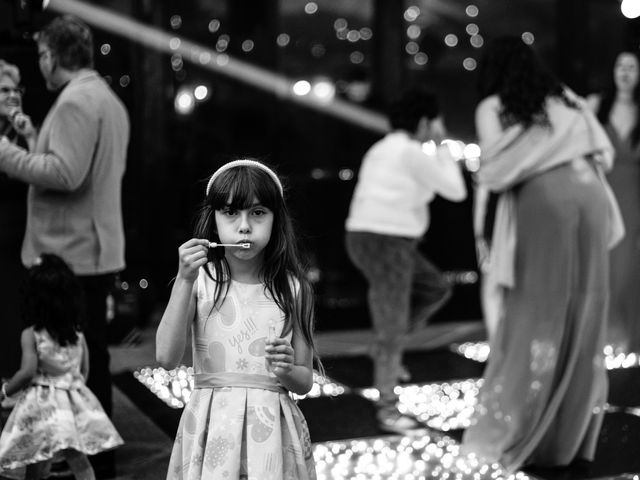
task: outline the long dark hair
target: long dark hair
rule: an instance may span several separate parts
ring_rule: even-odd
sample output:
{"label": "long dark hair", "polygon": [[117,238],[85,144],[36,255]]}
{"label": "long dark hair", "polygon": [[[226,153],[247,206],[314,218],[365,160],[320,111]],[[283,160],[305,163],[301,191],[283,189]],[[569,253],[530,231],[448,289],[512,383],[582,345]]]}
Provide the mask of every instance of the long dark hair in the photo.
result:
{"label": "long dark hair", "polygon": [[485,52],[479,66],[477,86],[480,100],[492,95],[496,95],[500,98],[502,105],[500,119],[504,127],[519,124],[528,127],[533,124],[550,125],[545,106],[546,98],[554,96],[560,98],[569,106],[576,107],[574,103],[565,96],[563,86],[553,73],[545,67],[531,47],[526,44],[518,36],[503,36],[492,41]]}
{"label": "long dark hair", "polygon": [[[609,122],[609,116],[617,93],[617,89],[613,75],[610,75],[610,79],[607,86],[602,93],[597,112],[597,117],[604,126]],[[630,133],[630,137],[632,145],[636,145],[640,140],[640,123],[638,120],[638,115],[636,115],[635,124]],[[640,55],[634,50],[629,49],[619,52],[616,58],[613,68],[622,54],[632,55],[636,60],[640,69]],[[635,86],[632,97],[636,107],[640,107],[640,80]]]}
{"label": "long dark hair", "polygon": [[53,339],[63,346],[76,344],[78,340],[78,332],[81,331],[85,308],[83,290],[77,278],[65,262],[58,256],[51,254],[42,254],[37,264],[29,268],[23,287],[22,315],[26,326],[33,326],[35,330],[46,329]]}
{"label": "long dark hair", "polygon": [[[274,215],[271,237],[264,251],[264,261],[259,273],[267,291],[285,315],[285,324],[282,335],[288,334],[292,329],[295,322],[307,343],[312,349],[316,362],[320,365],[313,338],[315,313],[313,289],[307,277],[307,265],[294,232],[293,222],[282,194],[278,186],[268,173],[258,167],[245,165],[229,168],[216,177],[198,212],[194,233],[195,238],[204,238],[214,242],[220,242],[215,221],[215,211],[227,208],[238,210],[250,208],[256,199],[264,206],[270,209]],[[209,249],[209,260],[214,269],[211,273],[208,263],[205,267],[205,272],[216,282],[214,297],[214,306],[219,306],[225,297],[229,287],[230,271],[222,249]]]}

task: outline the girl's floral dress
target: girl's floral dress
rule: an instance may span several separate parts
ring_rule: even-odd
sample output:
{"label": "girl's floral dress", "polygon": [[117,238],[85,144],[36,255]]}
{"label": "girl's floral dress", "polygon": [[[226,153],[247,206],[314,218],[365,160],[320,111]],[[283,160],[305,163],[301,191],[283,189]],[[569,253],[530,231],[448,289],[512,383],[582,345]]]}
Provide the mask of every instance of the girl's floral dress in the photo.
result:
{"label": "girl's floral dress", "polygon": [[308,428],[302,413],[287,391],[278,383],[277,378],[270,370],[265,358],[265,342],[270,334],[268,325],[272,325],[273,334],[280,335],[284,324],[284,316],[262,284],[245,284],[232,281],[225,300],[219,309],[212,305],[214,282],[202,269],[197,284],[197,318],[193,328],[193,348],[195,389],[182,415],[171,457],[167,478],[171,480],[255,479],[264,480],[315,480],[316,476]]}
{"label": "girl's floral dress", "polygon": [[88,389],[80,373],[83,351],[81,338],[75,345],[61,346],[44,330],[34,332],[38,358],[38,371],[30,386],[21,392],[0,436],[0,473],[15,477],[15,470],[30,464],[53,459],[62,450],[71,449],[90,455],[122,445],[123,441],[93,393]]}

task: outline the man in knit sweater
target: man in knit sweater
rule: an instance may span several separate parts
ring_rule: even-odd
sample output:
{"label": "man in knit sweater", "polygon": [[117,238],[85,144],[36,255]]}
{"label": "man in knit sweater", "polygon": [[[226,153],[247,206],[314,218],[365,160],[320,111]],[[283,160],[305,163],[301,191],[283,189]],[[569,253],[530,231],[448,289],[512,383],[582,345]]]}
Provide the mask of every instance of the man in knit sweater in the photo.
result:
{"label": "man in knit sweater", "polygon": [[466,197],[466,189],[462,173],[446,146],[441,146],[430,154],[424,152],[423,143],[433,139],[437,144],[444,136],[444,128],[436,98],[432,93],[421,89],[411,89],[390,105],[389,118],[392,130],[368,150],[362,162],[346,222],[346,246],[349,257],[368,281],[368,302],[375,338],[371,354],[374,365],[374,385],[380,392],[377,415],[379,426],[384,431],[401,432],[421,426],[414,418],[400,414],[396,407],[397,395],[392,391],[404,372],[402,358],[408,333],[418,325],[423,325],[450,297],[451,287],[439,270],[419,252],[418,243],[429,227],[429,204],[436,194],[452,201],[463,201]]}

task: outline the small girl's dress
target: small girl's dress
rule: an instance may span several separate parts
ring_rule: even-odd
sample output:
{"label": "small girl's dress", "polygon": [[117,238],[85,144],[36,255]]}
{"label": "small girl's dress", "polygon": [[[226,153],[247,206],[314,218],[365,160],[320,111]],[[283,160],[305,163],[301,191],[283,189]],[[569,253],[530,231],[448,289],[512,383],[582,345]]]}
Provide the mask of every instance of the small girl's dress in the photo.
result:
{"label": "small girl's dress", "polygon": [[274,374],[270,372],[265,356],[265,343],[269,334],[269,324],[275,325],[276,336],[281,334],[284,324],[284,315],[261,284],[242,284],[232,280],[225,299],[220,308],[213,308],[214,281],[201,268],[197,284],[197,317],[192,328],[193,334],[194,390],[182,415],[170,461],[167,480],[188,480],[213,479],[308,480],[316,478],[308,427],[300,410]]}
{"label": "small girl's dress", "polygon": [[0,473],[15,477],[20,468],[33,463],[59,458],[57,454],[63,450],[70,449],[90,455],[122,445],[123,441],[93,393],[86,386],[80,373],[83,351],[81,338],[73,345],[62,347],[44,330],[34,331],[38,360],[38,371],[31,384],[19,396],[0,437]]}

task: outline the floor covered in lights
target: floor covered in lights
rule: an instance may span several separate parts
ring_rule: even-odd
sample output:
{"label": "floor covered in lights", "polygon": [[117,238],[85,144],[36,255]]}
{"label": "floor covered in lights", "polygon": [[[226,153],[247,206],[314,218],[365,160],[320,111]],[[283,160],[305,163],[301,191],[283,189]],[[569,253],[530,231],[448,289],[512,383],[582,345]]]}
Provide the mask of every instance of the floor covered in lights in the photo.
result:
{"label": "floor covered in lights", "polygon": [[[377,429],[373,404],[377,392],[370,388],[372,377],[371,363],[366,353],[372,332],[365,330],[319,332],[318,341],[326,369],[326,379],[318,376],[312,393],[298,401],[309,425],[319,479],[475,479],[587,480],[640,479],[640,368],[636,357],[609,357],[610,394],[608,410],[599,442],[596,459],[592,464],[578,464],[559,469],[526,469],[508,477],[495,465],[461,463],[456,455],[458,442],[471,413],[487,353],[482,322],[466,322],[448,322],[431,326],[422,334],[414,337],[404,360],[412,378],[408,384],[399,386],[403,408],[418,416],[426,427],[407,436],[389,435]],[[169,372],[153,368],[153,346],[155,329],[141,332],[139,345],[111,347],[115,402],[114,421],[128,443],[117,451],[119,480],[163,478],[183,403],[187,401],[191,386],[190,370],[186,367]]]}

